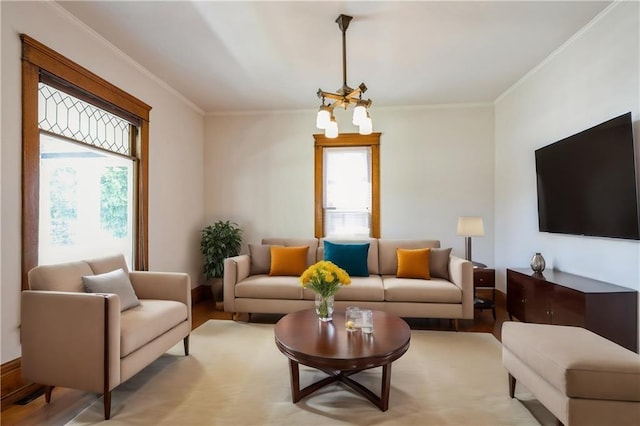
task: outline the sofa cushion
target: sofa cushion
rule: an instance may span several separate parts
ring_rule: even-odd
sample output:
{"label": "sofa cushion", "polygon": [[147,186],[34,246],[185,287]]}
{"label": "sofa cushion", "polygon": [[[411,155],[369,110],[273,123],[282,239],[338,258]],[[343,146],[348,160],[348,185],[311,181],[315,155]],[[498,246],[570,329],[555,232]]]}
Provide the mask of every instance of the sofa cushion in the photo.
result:
{"label": "sofa cushion", "polygon": [[441,243],[437,240],[400,240],[380,239],[378,243],[379,255],[379,275],[395,275],[397,272],[397,254],[396,250],[399,248],[406,249],[429,248],[439,248]]}
{"label": "sofa cushion", "polygon": [[84,285],[81,276],[90,275],[94,273],[88,263],[82,261],[59,264],[51,265],[40,265],[30,270],[28,274],[28,282],[30,290],[55,291],[78,292],[84,292]]}
{"label": "sofa cushion", "polygon": [[250,276],[235,285],[235,297],[240,298],[275,299],[285,299],[298,300],[302,299],[303,289],[298,277],[288,276],[275,276],[257,275],[255,276]]}
{"label": "sofa cushion", "polygon": [[108,256],[86,260],[86,263],[88,263],[92,270],[94,275],[101,274],[119,269],[123,269],[127,274],[129,271],[125,257],[121,253],[116,255]]}
{"label": "sofa cushion", "polygon": [[430,280],[430,266],[429,266],[430,250],[428,247],[423,249],[397,249],[398,264],[396,276],[400,278],[408,278]]}
{"label": "sofa cushion", "polygon": [[369,245],[367,260],[367,265],[369,274],[379,274],[378,242],[378,238],[350,239],[326,238],[321,238],[317,251],[317,259],[319,260],[324,259],[324,241],[329,241],[335,243],[344,244],[349,243],[364,244],[368,243]]}
{"label": "sofa cushion", "polygon": [[449,269],[450,253],[451,255],[452,248],[448,248],[442,249],[432,248],[430,255],[430,271],[431,277],[436,278],[441,278],[446,280],[450,280]]}
{"label": "sofa cushion", "polygon": [[271,245],[249,244],[250,260],[250,275],[264,274],[268,274],[270,270],[271,264],[271,258],[270,249]]}
{"label": "sofa cushion", "polygon": [[184,303],[168,300],[161,300],[143,299],[140,305],[122,313],[120,321],[121,331],[121,342],[120,353],[121,359],[145,345],[174,327],[188,319],[188,312],[187,307]]}
{"label": "sofa cushion", "polygon": [[438,303],[462,303],[462,290],[454,284],[448,281],[437,278],[429,280],[421,280],[401,278],[391,275],[382,277],[385,301],[392,302],[415,302]]}
{"label": "sofa cushion", "polygon": [[306,261],[309,248],[308,246],[296,247],[289,247],[271,246],[270,249],[271,261],[269,273],[270,276],[299,276],[306,270]]}
{"label": "sofa cushion", "polygon": [[118,295],[120,302],[120,308],[121,312],[136,306],[141,305],[131,283],[128,273],[122,269],[118,269],[106,273],[94,275],[84,276],[82,278],[84,286],[86,292],[91,293],[110,293]]}
{"label": "sofa cushion", "polygon": [[330,261],[346,271],[351,276],[369,277],[367,260],[368,260],[369,243],[336,243],[325,240],[323,243],[324,247],[324,259]]}
{"label": "sofa cushion", "polygon": [[570,398],[579,398],[624,401],[640,401],[640,358],[637,354],[590,331],[579,327],[513,322],[504,322],[502,330],[502,340],[504,347],[512,353],[537,374]]}
{"label": "sofa cushion", "polygon": [[262,244],[275,245],[289,247],[293,247],[308,246],[309,250],[307,256],[307,261],[306,266],[309,266],[317,262],[316,255],[318,247],[318,239],[314,238],[262,238]]}
{"label": "sofa cushion", "polygon": [[[351,284],[347,286],[341,287],[339,291],[333,296],[336,301],[350,300],[357,301],[384,301],[384,290],[382,284],[382,278],[378,275],[371,275],[367,277],[351,277]],[[306,300],[313,300],[315,297],[315,292],[308,289],[304,289],[303,298]]]}

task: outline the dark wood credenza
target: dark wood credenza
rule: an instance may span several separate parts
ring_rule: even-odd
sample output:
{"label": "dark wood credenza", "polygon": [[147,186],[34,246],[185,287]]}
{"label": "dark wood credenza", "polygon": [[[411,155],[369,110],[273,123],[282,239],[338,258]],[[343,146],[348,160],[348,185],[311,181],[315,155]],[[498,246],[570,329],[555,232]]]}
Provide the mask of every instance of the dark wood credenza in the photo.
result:
{"label": "dark wood credenza", "polygon": [[507,309],[510,319],[514,317],[525,322],[578,326],[585,328],[637,353],[638,353],[638,292],[635,290],[588,278],[554,270],[546,270],[542,273],[533,273],[530,269],[520,268],[507,269]]}

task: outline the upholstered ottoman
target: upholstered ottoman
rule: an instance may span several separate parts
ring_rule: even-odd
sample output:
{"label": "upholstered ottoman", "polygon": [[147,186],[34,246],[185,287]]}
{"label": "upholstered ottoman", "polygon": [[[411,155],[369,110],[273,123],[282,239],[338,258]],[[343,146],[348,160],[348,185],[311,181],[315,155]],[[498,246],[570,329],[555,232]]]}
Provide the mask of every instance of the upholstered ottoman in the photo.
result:
{"label": "upholstered ottoman", "polygon": [[502,327],[503,363],[509,374],[509,394],[514,397],[516,380],[520,382],[561,422],[566,425],[640,425],[640,356],[633,352],[583,328],[564,326],[515,322],[505,322]]}

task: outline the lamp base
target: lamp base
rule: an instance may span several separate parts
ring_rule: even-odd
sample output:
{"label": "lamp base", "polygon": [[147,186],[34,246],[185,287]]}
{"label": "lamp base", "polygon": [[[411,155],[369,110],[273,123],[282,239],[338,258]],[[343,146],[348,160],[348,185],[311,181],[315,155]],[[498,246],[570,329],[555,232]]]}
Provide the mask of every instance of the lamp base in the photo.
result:
{"label": "lamp base", "polygon": [[465,259],[471,261],[472,248],[471,247],[471,237],[467,236],[466,238],[465,236]]}

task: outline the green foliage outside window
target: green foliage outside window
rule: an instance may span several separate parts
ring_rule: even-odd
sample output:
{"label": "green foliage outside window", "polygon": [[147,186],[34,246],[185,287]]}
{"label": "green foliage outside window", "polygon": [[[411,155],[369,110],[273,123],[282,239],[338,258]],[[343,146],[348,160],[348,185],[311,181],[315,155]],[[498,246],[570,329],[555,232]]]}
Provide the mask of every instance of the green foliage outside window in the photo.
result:
{"label": "green foliage outside window", "polygon": [[100,205],[101,225],[102,229],[108,232],[115,238],[122,238],[126,237],[128,230],[128,214],[129,210],[128,203],[128,172],[126,167],[115,167],[111,166],[106,168],[105,172],[101,177],[101,192]]}
{"label": "green foliage outside window", "polygon": [[73,236],[71,228],[73,223],[77,220],[77,177],[76,170],[70,167],[57,168],[53,173],[50,189],[50,193],[51,205],[50,209],[51,229],[50,234],[53,245],[69,245],[74,243]]}

